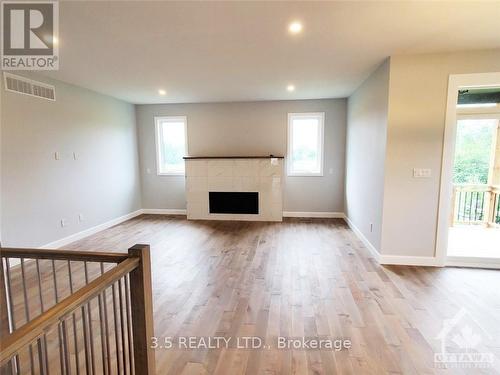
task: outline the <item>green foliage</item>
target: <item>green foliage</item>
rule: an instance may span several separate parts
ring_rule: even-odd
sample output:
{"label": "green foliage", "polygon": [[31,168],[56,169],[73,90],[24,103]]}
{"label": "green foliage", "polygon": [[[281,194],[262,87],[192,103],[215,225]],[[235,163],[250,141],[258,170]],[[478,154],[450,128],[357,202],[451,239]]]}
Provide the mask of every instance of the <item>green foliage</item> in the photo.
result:
{"label": "green foliage", "polygon": [[457,137],[453,177],[454,184],[486,184],[488,180],[489,167],[495,123],[490,120],[462,120],[458,122],[457,131]]}

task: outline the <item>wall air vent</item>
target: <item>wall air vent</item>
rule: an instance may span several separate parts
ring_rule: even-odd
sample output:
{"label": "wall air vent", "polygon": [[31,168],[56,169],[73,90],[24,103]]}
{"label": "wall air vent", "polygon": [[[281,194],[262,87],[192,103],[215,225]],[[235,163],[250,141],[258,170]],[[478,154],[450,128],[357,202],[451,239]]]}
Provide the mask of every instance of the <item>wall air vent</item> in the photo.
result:
{"label": "wall air vent", "polygon": [[4,76],[5,90],[13,92],[37,97],[53,101],[55,101],[55,86],[36,81],[9,73],[4,72]]}

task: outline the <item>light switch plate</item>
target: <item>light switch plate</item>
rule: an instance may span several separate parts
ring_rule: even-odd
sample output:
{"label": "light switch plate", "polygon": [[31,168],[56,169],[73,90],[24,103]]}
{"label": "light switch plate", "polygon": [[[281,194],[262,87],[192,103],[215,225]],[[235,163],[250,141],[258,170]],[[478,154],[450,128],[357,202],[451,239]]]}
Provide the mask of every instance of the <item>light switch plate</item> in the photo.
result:
{"label": "light switch plate", "polygon": [[425,168],[414,168],[413,171],[413,177],[416,178],[430,178],[431,176],[431,169]]}

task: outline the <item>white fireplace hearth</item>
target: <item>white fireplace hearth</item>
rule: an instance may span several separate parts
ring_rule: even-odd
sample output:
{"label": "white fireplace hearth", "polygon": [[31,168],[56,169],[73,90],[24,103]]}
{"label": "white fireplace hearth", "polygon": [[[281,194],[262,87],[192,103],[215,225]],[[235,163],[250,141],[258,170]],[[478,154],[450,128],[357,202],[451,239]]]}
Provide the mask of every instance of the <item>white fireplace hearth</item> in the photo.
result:
{"label": "white fireplace hearth", "polygon": [[[283,204],[282,200],[283,190],[283,157],[186,157],[186,183],[187,219],[214,220],[276,221],[282,221]],[[227,194],[228,200],[224,203],[224,194],[208,194],[212,192],[239,193],[258,193],[258,213],[246,213],[249,205],[255,204],[255,194]],[[244,201],[246,195],[253,197],[253,201],[248,202]],[[210,197],[218,196],[218,202],[210,201]],[[221,212],[221,202],[223,207]]]}

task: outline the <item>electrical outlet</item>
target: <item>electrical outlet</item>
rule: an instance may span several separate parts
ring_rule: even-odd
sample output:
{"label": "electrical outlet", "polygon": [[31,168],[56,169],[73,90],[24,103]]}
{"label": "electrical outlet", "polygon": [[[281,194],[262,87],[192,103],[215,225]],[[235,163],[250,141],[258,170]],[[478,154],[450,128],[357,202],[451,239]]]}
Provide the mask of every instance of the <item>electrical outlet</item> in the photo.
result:
{"label": "electrical outlet", "polygon": [[146,171],[147,174],[151,174],[151,169],[149,168],[147,168]]}
{"label": "electrical outlet", "polygon": [[414,168],[413,171],[413,177],[416,178],[430,178],[431,176],[431,169],[425,168]]}
{"label": "electrical outlet", "polygon": [[63,227],[67,226],[67,219],[64,218],[60,220],[61,227]]}
{"label": "electrical outlet", "polygon": [[56,160],[60,160],[60,153],[56,151],[54,154],[55,161]]}

